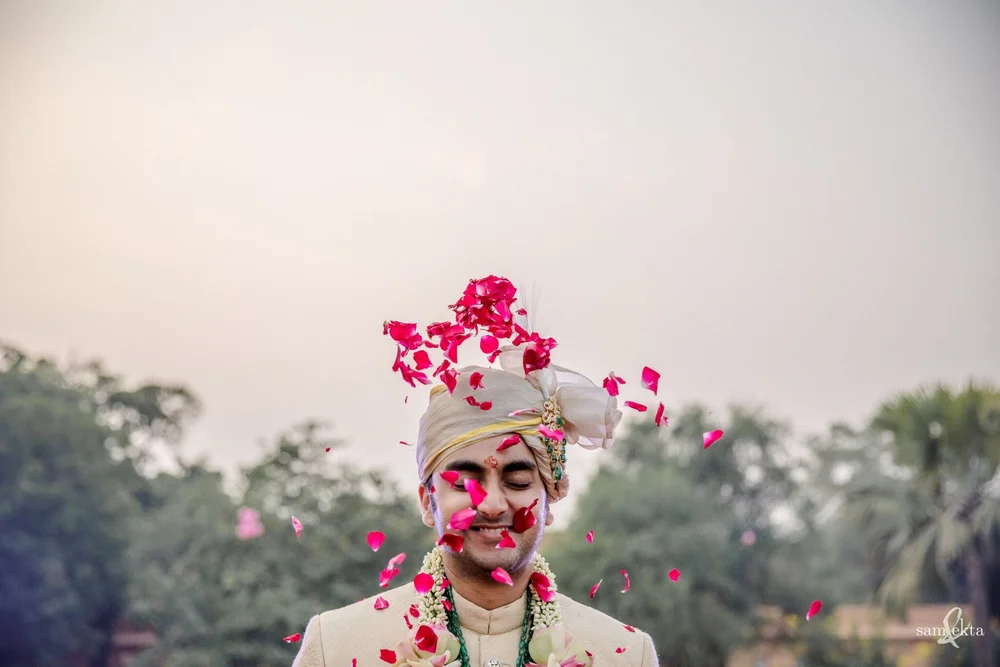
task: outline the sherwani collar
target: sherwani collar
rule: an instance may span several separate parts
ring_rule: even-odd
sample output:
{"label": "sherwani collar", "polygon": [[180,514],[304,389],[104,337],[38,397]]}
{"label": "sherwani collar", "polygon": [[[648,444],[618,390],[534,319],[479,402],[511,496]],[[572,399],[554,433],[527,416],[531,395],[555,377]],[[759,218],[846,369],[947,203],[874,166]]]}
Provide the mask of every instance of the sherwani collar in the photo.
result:
{"label": "sherwani collar", "polygon": [[491,610],[487,610],[462,597],[452,586],[455,608],[461,626],[475,633],[482,635],[496,635],[506,633],[522,627],[527,601],[527,592],[515,601],[499,608]]}

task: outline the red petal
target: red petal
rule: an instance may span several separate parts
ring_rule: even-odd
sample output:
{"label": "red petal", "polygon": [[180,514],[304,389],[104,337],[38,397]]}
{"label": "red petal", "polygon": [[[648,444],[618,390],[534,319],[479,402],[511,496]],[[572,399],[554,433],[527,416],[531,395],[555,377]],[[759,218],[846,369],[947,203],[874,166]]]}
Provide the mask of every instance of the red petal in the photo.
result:
{"label": "red petal", "polygon": [[410,443],[408,443],[404,441],[399,441],[399,444],[406,446],[414,446]]}
{"label": "red petal", "polygon": [[387,649],[380,649],[380,659],[388,664],[393,665],[397,662],[397,657],[395,651]]}
{"label": "red petal", "polygon": [[625,380],[617,377],[612,371],[603,381],[603,386],[607,391],[610,396],[619,396],[619,384],[625,384]]}
{"label": "red petal", "polygon": [[440,586],[441,590],[445,590],[450,584],[450,581],[446,578],[448,577],[444,577],[443,576],[442,581]]}
{"label": "red petal", "polygon": [[436,488],[435,485],[432,484],[430,489],[431,493],[435,493],[436,492]]}
{"label": "red petal", "polygon": [[403,617],[408,629],[412,630],[413,626],[409,618],[410,617],[405,614],[404,613]]}
{"label": "red petal", "polygon": [[539,433],[544,437],[553,439],[561,442],[565,436],[564,432],[558,429],[553,429],[543,424],[538,426]]}
{"label": "red petal", "polygon": [[352,658],[352,667],[357,667],[357,658]]}
{"label": "red petal", "polygon": [[471,396],[466,396],[465,399],[467,403],[471,406],[475,407],[479,406],[479,403],[475,397]]}
{"label": "red petal", "polygon": [[392,579],[393,578],[400,573],[400,569],[394,567],[383,569],[380,573],[380,582],[379,584],[381,588],[386,588]]}
{"label": "red petal", "polygon": [[410,615],[415,618],[418,618],[420,614],[418,605],[412,603],[408,611]]}
{"label": "red petal", "polygon": [[414,638],[414,646],[419,650],[431,653],[435,653],[437,648],[438,641],[438,637],[435,631],[429,625],[423,624],[418,629]]}
{"label": "red petal", "polygon": [[389,607],[389,603],[382,596],[378,596],[374,603],[374,610],[383,610]]}
{"label": "red petal", "polygon": [[330,452],[332,448],[331,447],[327,447],[325,450],[326,452]]}
{"label": "red petal", "polygon": [[446,599],[442,601],[442,606],[449,612],[453,611],[453,607],[451,603]]}
{"label": "red petal", "polygon": [[706,449],[720,439],[724,434],[722,430],[714,430],[709,432],[705,432],[703,435],[704,448]]}
{"label": "red petal", "polygon": [[501,532],[502,539],[498,544],[496,548],[514,548],[517,546],[515,541],[512,538],[507,529],[503,529]]}
{"label": "red petal", "polygon": [[644,412],[648,409],[646,405],[629,400],[626,400],[624,403],[625,406],[633,409],[639,412]]}
{"label": "red petal", "polygon": [[487,496],[487,492],[482,487],[477,480],[471,478],[466,480],[464,484],[465,488],[469,493],[473,506],[479,506]]}
{"label": "red petal", "polygon": [[532,511],[533,507],[538,503],[538,499],[535,499],[530,506],[518,509],[515,513],[513,521],[513,529],[515,533],[524,533],[535,525],[537,520]]}
{"label": "red petal", "polygon": [[425,350],[419,350],[413,354],[413,359],[415,363],[415,370],[422,371],[433,366],[433,365],[428,354]]}
{"label": "red petal", "polygon": [[385,534],[379,531],[373,531],[368,533],[367,540],[368,544],[373,551],[377,552],[384,542],[385,538]]}
{"label": "red petal", "polygon": [[814,600],[810,606],[806,615],[806,620],[809,620],[821,610],[822,606],[822,602],[819,600]]}
{"label": "red petal", "polygon": [[433,576],[425,572],[421,572],[414,578],[413,582],[418,594],[422,595],[427,593],[433,587],[434,583]]}
{"label": "red petal", "polygon": [[655,415],[654,421],[657,427],[663,426],[667,426],[668,419],[664,415],[665,408],[664,404],[660,401],[657,411]]}
{"label": "red petal", "polygon": [[586,538],[587,542],[589,543],[593,543],[594,539],[594,531],[592,530],[587,533]]}
{"label": "red petal", "polygon": [[480,340],[480,349],[485,354],[490,354],[496,351],[499,345],[498,339],[491,335],[483,335]]}
{"label": "red petal", "polygon": [[470,376],[469,384],[472,389],[477,390],[483,388],[482,382],[483,374],[477,371],[478,372],[473,372]]}
{"label": "red petal", "polygon": [[464,546],[464,537],[450,533],[445,533],[439,540],[437,543],[440,546],[447,546],[456,553],[462,553]]}
{"label": "red petal", "polygon": [[287,643],[295,643],[301,641],[302,633],[296,633],[289,636],[282,638]]}
{"label": "red petal", "polygon": [[539,572],[534,572],[530,578],[530,582],[540,599],[544,602],[552,602],[555,598],[555,594],[551,589],[551,581],[543,574]]}
{"label": "red petal", "polygon": [[291,520],[296,537],[298,538],[303,530],[303,526],[299,520],[295,516],[291,516]]}
{"label": "red petal", "polygon": [[441,373],[441,379],[448,389],[449,393],[453,393],[457,383],[457,374],[455,370],[450,368]]}
{"label": "red petal", "polygon": [[514,434],[504,439],[498,447],[496,451],[502,451],[517,444],[521,441],[520,436],[516,434]]}
{"label": "red petal", "polygon": [[641,387],[651,390],[653,394],[656,395],[658,390],[658,382],[661,376],[658,372],[646,366],[642,369],[641,380]]}
{"label": "red petal", "polygon": [[486,411],[492,409],[492,401],[483,401],[479,406],[481,410]]}
{"label": "red petal", "polygon": [[604,579],[602,579],[590,589],[590,599],[593,599],[595,595],[603,580]]}
{"label": "red petal", "polygon": [[504,584],[509,585],[513,585],[513,581],[509,573],[508,573],[502,568],[497,567],[491,574],[492,578],[497,581]]}
{"label": "red petal", "polygon": [[627,571],[623,569],[620,573],[625,577],[626,583],[625,588],[620,592],[623,593],[627,592],[630,588],[630,577]]}
{"label": "red petal", "polygon": [[388,562],[387,567],[389,569],[398,568],[406,559],[406,553],[399,553]]}
{"label": "red petal", "polygon": [[616,653],[620,654],[625,652],[626,651],[626,647],[619,647],[615,649]]}
{"label": "red petal", "polygon": [[636,631],[637,630],[633,627],[629,625],[624,625],[624,627],[627,631],[635,633]]}
{"label": "red petal", "polygon": [[674,582],[678,581],[680,577],[681,573],[678,569],[674,568],[668,573],[668,577]]}
{"label": "red petal", "polygon": [[455,485],[459,478],[460,474],[458,471],[446,470],[440,474],[441,478],[448,482],[450,486],[454,489]]}
{"label": "red petal", "polygon": [[471,508],[465,508],[454,513],[446,527],[450,530],[458,530],[463,531],[468,529],[471,525],[477,514],[476,510]]}
{"label": "red petal", "polygon": [[523,308],[519,308],[515,313],[523,317],[527,315],[527,311]]}

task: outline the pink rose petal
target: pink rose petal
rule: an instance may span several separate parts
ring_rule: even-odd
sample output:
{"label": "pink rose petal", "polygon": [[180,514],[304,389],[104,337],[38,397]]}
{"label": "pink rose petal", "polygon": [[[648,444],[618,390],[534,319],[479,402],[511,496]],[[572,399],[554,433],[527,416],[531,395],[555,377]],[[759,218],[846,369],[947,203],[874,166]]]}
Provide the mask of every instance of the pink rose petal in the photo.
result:
{"label": "pink rose petal", "polygon": [[807,622],[820,611],[822,607],[822,602],[819,600],[814,600],[811,604],[807,612],[806,617]]}
{"label": "pink rose petal", "polygon": [[397,657],[396,652],[388,649],[380,649],[380,659],[388,664],[393,665],[397,662]]}
{"label": "pink rose petal", "polygon": [[406,446],[413,446],[411,443],[407,443],[406,441],[399,441],[399,444]]}
{"label": "pink rose petal", "polygon": [[497,567],[491,574],[492,578],[497,581],[504,584],[509,585],[513,585],[513,581],[509,573],[508,573],[502,568]]}
{"label": "pink rose petal", "polygon": [[714,431],[706,432],[703,435],[704,449],[706,449],[723,437],[723,430],[712,430]]}
{"label": "pink rose petal", "polygon": [[646,366],[642,369],[641,386],[651,391],[655,396],[658,391],[658,382],[661,376],[658,372]]}
{"label": "pink rose petal", "polygon": [[378,596],[374,603],[374,610],[383,610],[389,607],[389,603],[382,596]]}
{"label": "pink rose petal", "polygon": [[630,400],[626,400],[624,403],[625,406],[635,410],[639,412],[644,412],[647,410],[647,406],[643,404]]}
{"label": "pink rose petal", "polygon": [[302,634],[300,633],[295,633],[282,639],[287,643],[296,643],[301,640]]}
{"label": "pink rose petal", "polygon": [[603,381],[603,386],[607,391],[610,396],[619,396],[619,384],[626,384],[625,380],[617,377],[612,371]]}
{"label": "pink rose petal", "polygon": [[433,366],[428,354],[425,350],[419,350],[414,353],[413,357],[415,364],[415,370],[422,371]]}
{"label": "pink rose petal", "polygon": [[602,579],[590,589],[590,591],[589,595],[590,599],[593,599],[595,595],[603,580],[604,579]]}
{"label": "pink rose petal", "polygon": [[490,354],[496,351],[499,347],[499,343],[496,337],[487,334],[481,337],[479,342],[481,351],[485,354]]}
{"label": "pink rose petal", "polygon": [[500,549],[503,548],[515,548],[517,545],[506,528],[501,531],[502,540],[497,544],[496,548]]}
{"label": "pink rose petal", "polygon": [[666,426],[668,423],[668,418],[664,415],[665,409],[664,403],[660,402],[657,411],[655,415],[654,421],[657,427]]}
{"label": "pink rose petal", "polygon": [[521,440],[520,435],[514,434],[504,439],[498,447],[496,451],[503,451],[508,448],[518,444]]}
{"label": "pink rose petal", "polygon": [[414,645],[418,650],[430,653],[435,653],[438,645],[438,636],[431,626],[424,624],[418,628],[414,638]]}
{"label": "pink rose petal", "polygon": [[627,571],[623,569],[621,573],[625,578],[626,583],[624,589],[620,592],[625,594],[630,588],[630,577]]}
{"label": "pink rose petal", "polygon": [[678,569],[674,568],[668,573],[668,577],[674,582],[678,581],[680,577],[681,573]]}
{"label": "pink rose petal", "polygon": [[510,417],[516,417],[528,413],[537,413],[537,410],[534,408],[524,408],[515,410],[507,414]]}
{"label": "pink rose petal", "polygon": [[445,384],[450,394],[453,393],[457,385],[457,372],[453,369],[448,369],[442,372],[441,377],[442,382]]}
{"label": "pink rose petal", "polygon": [[586,538],[587,542],[592,544],[594,541],[594,531],[592,530],[587,533]]}
{"label": "pink rose petal", "polygon": [[445,533],[439,540],[437,543],[440,546],[446,546],[456,553],[462,553],[464,546],[464,537],[462,536],[451,533]]}
{"label": "pink rose petal", "polygon": [[447,577],[443,577],[440,586],[441,590],[445,590],[450,584],[450,582]]}
{"label": "pink rose petal", "polygon": [[422,595],[428,593],[434,585],[434,578],[430,574],[423,572],[417,574],[413,581],[415,587],[418,594]]}
{"label": "pink rose petal", "polygon": [[749,530],[744,532],[741,536],[741,543],[745,546],[752,546],[756,541],[756,535],[753,530]]}
{"label": "pink rose petal", "polygon": [[299,520],[295,516],[291,516],[291,520],[295,534],[298,539],[303,530],[303,526]]}
{"label": "pink rose petal", "polygon": [[478,481],[470,478],[465,481],[464,485],[470,496],[473,506],[477,506],[484,501],[488,494]]}
{"label": "pink rose petal", "polygon": [[476,371],[478,372],[473,372],[470,376],[469,384],[472,389],[477,390],[483,388],[482,381],[483,377],[483,373]]}
{"label": "pink rose petal", "polygon": [[633,627],[629,625],[624,625],[623,627],[628,631],[634,633],[636,632],[636,629]]}
{"label": "pink rose petal", "polygon": [[484,401],[479,404],[480,409],[484,411],[488,411],[492,409],[493,403],[492,405],[492,401]]}
{"label": "pink rose petal", "polygon": [[413,626],[410,620],[408,615],[404,614],[403,617],[408,629],[412,630]]}
{"label": "pink rose petal", "polygon": [[400,573],[399,568],[393,567],[384,569],[380,573],[380,577],[379,584],[381,588],[386,588],[393,578]]}
{"label": "pink rose petal", "polygon": [[471,525],[477,514],[476,510],[471,508],[465,508],[454,513],[450,519],[446,527],[449,530],[456,530],[463,531],[468,529]]}
{"label": "pink rose petal", "polygon": [[367,536],[367,543],[374,552],[377,552],[384,542],[386,537],[385,534],[379,531],[370,531]]}
{"label": "pink rose petal", "polygon": [[541,435],[547,438],[550,438],[561,442],[565,436],[564,432],[558,429],[553,429],[543,424],[538,426],[538,430]]}
{"label": "pink rose petal", "polygon": [[445,599],[441,601],[442,605],[448,612],[452,612],[453,610],[453,605],[446,599]]}
{"label": "pink rose petal", "polygon": [[357,658],[352,658],[352,667],[357,667]]}
{"label": "pink rose petal", "polygon": [[460,472],[451,470],[447,470],[440,473],[441,478],[448,482],[450,486],[454,489],[456,483],[460,476]]}
{"label": "pink rose petal", "polygon": [[628,647],[619,647],[615,649],[616,653],[621,654],[625,652],[627,648]]}
{"label": "pink rose petal", "polygon": [[534,572],[530,578],[530,582],[539,598],[544,602],[552,602],[555,598],[555,592],[551,590],[551,581],[543,574],[539,572]]}
{"label": "pink rose petal", "polygon": [[539,500],[535,499],[530,506],[518,509],[515,513],[513,520],[513,529],[515,533],[524,533],[535,525],[537,520],[532,511]]}
{"label": "pink rose petal", "polygon": [[414,618],[418,618],[420,614],[418,605],[412,603],[408,610],[409,615]]}
{"label": "pink rose petal", "polygon": [[405,561],[406,557],[406,553],[400,553],[394,557],[388,562],[387,567],[389,569],[398,569],[401,564]]}

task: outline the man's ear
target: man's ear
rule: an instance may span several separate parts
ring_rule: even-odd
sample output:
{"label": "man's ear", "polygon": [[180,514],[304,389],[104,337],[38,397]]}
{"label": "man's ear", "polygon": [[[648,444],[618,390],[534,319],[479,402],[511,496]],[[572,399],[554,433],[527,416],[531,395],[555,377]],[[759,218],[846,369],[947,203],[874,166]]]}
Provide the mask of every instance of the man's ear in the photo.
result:
{"label": "man's ear", "polygon": [[432,499],[431,495],[424,485],[420,485],[418,492],[419,499],[421,510],[421,518],[425,526],[432,528],[436,528],[434,518],[433,511],[431,507]]}
{"label": "man's ear", "polygon": [[554,521],[554,516],[550,508],[546,513],[545,526],[547,527],[552,525]]}

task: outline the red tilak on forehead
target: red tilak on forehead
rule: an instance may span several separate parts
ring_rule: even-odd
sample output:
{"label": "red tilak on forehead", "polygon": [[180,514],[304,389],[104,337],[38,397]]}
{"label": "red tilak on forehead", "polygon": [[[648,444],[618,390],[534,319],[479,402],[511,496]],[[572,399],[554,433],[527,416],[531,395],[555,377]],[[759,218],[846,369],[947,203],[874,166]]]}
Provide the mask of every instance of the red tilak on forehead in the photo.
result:
{"label": "red tilak on forehead", "polygon": [[486,466],[490,468],[495,469],[499,467],[499,461],[493,456],[491,455],[486,458],[484,462]]}

